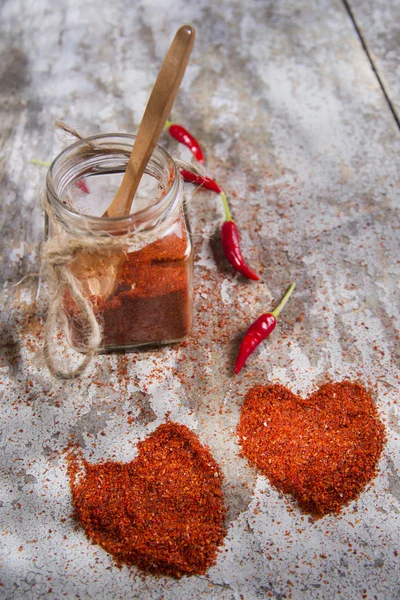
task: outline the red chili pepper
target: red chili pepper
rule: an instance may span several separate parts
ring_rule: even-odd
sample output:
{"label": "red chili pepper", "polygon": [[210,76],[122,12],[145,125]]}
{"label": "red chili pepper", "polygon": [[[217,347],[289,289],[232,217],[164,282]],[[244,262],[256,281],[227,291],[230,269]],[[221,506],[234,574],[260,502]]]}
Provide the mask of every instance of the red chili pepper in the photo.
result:
{"label": "red chili pepper", "polygon": [[217,193],[221,193],[222,191],[218,184],[213,180],[207,177],[202,177],[192,172],[185,170],[181,170],[180,172],[183,177],[185,181],[197,184],[213,191]]}
{"label": "red chili pepper", "polygon": [[89,194],[90,192],[84,180],[82,179],[75,181],[75,186],[81,189],[84,193]]}
{"label": "red chili pepper", "polygon": [[225,208],[226,218],[221,230],[221,238],[223,250],[228,261],[232,264],[235,269],[245,277],[252,280],[260,280],[259,276],[252,271],[245,262],[241,252],[239,231],[236,225],[232,219],[228,203],[224,192],[220,193]]}
{"label": "red chili pepper", "polygon": [[252,280],[260,280],[259,276],[251,270],[245,262],[241,252],[240,243],[240,239],[238,229],[236,225],[233,221],[225,221],[222,227],[221,234],[222,245],[225,255],[229,262],[233,265],[235,269],[245,277]]}
{"label": "red chili pepper", "polygon": [[195,157],[200,163],[204,164],[204,157],[203,152],[199,143],[184,127],[173,122],[167,121],[165,126],[171,136],[179,142],[187,146]]}
{"label": "red chili pepper", "polygon": [[[205,187],[220,194],[225,208],[226,216],[226,220],[222,226],[221,237],[223,249],[226,257],[233,267],[245,277],[252,280],[259,280],[259,276],[251,270],[245,262],[241,252],[239,231],[232,219],[227,201],[226,196],[218,184],[213,180],[209,178],[204,178],[186,170],[181,170],[181,174],[185,180]],[[169,133],[178,141],[188,146],[199,162],[204,163],[204,157],[199,143],[185,128],[170,121],[166,121],[166,127]]]}
{"label": "red chili pepper", "polygon": [[272,333],[276,325],[278,317],[283,308],[287,302],[295,287],[295,283],[292,283],[279,304],[272,313],[266,313],[260,316],[248,329],[245,334],[240,346],[234,369],[235,374],[238,374],[245,364],[247,359],[261,342]]}

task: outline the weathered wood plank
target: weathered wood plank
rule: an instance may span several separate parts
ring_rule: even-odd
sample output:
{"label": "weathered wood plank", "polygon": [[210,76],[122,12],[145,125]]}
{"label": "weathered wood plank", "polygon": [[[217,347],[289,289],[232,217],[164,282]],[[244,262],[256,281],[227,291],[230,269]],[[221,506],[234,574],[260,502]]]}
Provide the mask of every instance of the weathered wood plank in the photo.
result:
{"label": "weathered wood plank", "polygon": [[376,3],[372,0],[348,0],[349,7],[372,61],[390,101],[399,123],[400,123],[400,4],[394,0],[380,0]]}
{"label": "weathered wood plank", "polygon": [[[0,15],[1,87],[0,169],[2,213],[1,407],[3,496],[0,511],[3,593],[6,598],[75,596],[105,598],[144,597],[152,599],[262,597],[324,598],[369,596],[384,599],[399,596],[400,524],[398,369],[399,222],[398,217],[400,138],[397,126],[343,4],[338,0],[280,1],[249,0],[170,2],[147,0],[137,3],[94,1],[5,0]],[[209,170],[225,188],[242,233],[244,254],[262,276],[261,283],[247,283],[235,276],[222,256],[217,234],[223,213],[212,193],[197,192],[191,206],[196,255],[195,327],[185,346],[121,356],[99,356],[80,382],[53,382],[43,366],[40,350],[46,289],[37,287],[38,250],[42,235],[42,217],[38,200],[45,173],[29,163],[31,157],[47,160],[63,147],[52,132],[54,118],[62,117],[86,133],[101,131],[135,131],[172,33],[185,21],[197,27],[197,44],[174,110],[174,119],[190,128],[204,145]],[[75,530],[62,452],[73,436],[91,460],[114,458],[126,461],[135,456],[136,444],[169,415],[196,430],[223,468],[229,513],[227,538],[217,563],[206,578],[161,579],[132,577],[128,569],[116,570],[110,557]],[[235,431],[243,396],[251,385],[277,381],[305,395],[327,379],[356,379],[371,387],[388,430],[388,442],[376,482],[339,518],[327,518],[311,523],[261,479],[240,458]],[[233,359],[243,330],[259,313],[269,310],[292,279],[298,287],[273,337],[255,353],[242,378],[232,378]],[[164,137],[163,143],[174,153],[177,146]]]}

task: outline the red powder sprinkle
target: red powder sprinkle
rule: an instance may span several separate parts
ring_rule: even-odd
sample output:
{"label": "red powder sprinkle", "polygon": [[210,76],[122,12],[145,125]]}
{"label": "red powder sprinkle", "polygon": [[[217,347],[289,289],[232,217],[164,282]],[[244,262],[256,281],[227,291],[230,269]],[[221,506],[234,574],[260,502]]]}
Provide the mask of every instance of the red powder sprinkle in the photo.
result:
{"label": "red powder sprinkle", "polygon": [[260,469],[277,489],[294,497],[304,511],[320,516],[330,513],[339,513],[342,507],[356,498],[376,474],[376,467],[385,442],[385,430],[370,396],[360,384],[345,381],[338,383],[327,383],[305,401],[280,384],[268,387],[258,386],[249,391],[243,404],[238,432],[243,451],[250,463]]}
{"label": "red powder sprinkle", "polygon": [[81,524],[89,538],[113,555],[118,564],[136,565],[140,568],[154,573],[180,577],[184,574],[203,574],[216,562],[217,550],[225,535],[223,520],[225,512],[221,485],[222,475],[209,450],[202,445],[196,435],[183,425],[170,422],[160,426],[145,440],[138,444],[139,453],[136,459],[126,464],[110,461],[99,464],[90,464],[84,459],[80,450],[74,447],[68,451],[68,471],[76,519]]}

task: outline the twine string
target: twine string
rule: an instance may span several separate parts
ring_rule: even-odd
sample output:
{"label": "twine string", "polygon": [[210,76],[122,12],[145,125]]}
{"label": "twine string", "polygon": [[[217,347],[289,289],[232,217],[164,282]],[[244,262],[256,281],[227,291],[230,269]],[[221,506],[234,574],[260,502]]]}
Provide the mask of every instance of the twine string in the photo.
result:
{"label": "twine string", "polygon": [[[85,370],[93,358],[100,345],[102,336],[101,328],[95,316],[91,302],[84,296],[81,284],[71,271],[72,256],[76,255],[79,245],[77,245],[75,251],[67,253],[60,253],[59,259],[54,252],[51,266],[47,257],[47,267],[52,270],[53,287],[45,327],[44,356],[46,364],[51,374],[56,378],[66,380],[78,378]],[[55,353],[53,345],[53,337],[61,317],[66,327],[63,303],[65,290],[69,290],[72,299],[76,304],[81,316],[87,325],[88,337],[86,347],[86,353],[83,359],[77,367],[62,371],[55,357]]]}
{"label": "twine string", "polygon": [[[145,225],[120,236],[95,235],[89,227],[85,230],[66,230],[57,218],[47,197],[42,197],[42,206],[51,223],[52,235],[43,245],[43,261],[50,290],[50,299],[44,331],[44,345],[43,350],[45,362],[52,376],[58,379],[67,380],[76,379],[82,375],[100,348],[103,335],[102,328],[96,317],[92,303],[85,295],[81,282],[71,269],[73,262],[81,253],[106,256],[119,252],[135,251],[156,240],[168,230],[176,217],[172,216],[161,224],[149,231],[145,231]],[[68,327],[64,304],[65,292],[69,293],[78,310],[79,320],[85,335],[84,357],[78,365],[62,368],[56,357],[56,346],[55,335],[62,325]],[[206,171],[202,165],[174,159],[177,168],[187,170],[201,177],[206,177]],[[71,127],[63,122],[56,122],[59,128],[78,139],[83,140],[82,136]],[[90,154],[96,153],[99,148],[90,142],[85,146]],[[101,147],[102,153],[106,153],[108,149]]]}

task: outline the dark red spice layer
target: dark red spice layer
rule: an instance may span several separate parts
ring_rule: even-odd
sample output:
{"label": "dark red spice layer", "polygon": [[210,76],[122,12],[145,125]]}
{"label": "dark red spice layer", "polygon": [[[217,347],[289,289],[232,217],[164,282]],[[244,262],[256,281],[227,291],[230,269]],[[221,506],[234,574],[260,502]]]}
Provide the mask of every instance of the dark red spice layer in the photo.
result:
{"label": "dark red spice layer", "polygon": [[[189,333],[192,321],[191,298],[192,263],[189,259],[187,238],[182,228],[182,237],[172,234],[146,246],[137,252],[128,253],[122,265],[117,288],[113,297],[105,302],[101,297],[91,296],[90,299],[94,307],[96,316],[103,328],[102,346],[117,346],[174,341],[182,339]],[[68,313],[73,344],[77,347],[84,346],[82,327],[76,305],[66,302],[65,307]]]}
{"label": "dark red spice layer", "polygon": [[249,390],[242,408],[238,432],[242,449],[249,462],[261,470],[276,488],[293,496],[304,511],[320,516],[340,512],[342,506],[355,499],[376,474],[376,467],[385,442],[385,430],[371,398],[364,388],[357,383],[345,381],[338,383],[327,383],[305,401],[280,384],[268,387],[258,386]]}
{"label": "dark red spice layer", "polygon": [[136,459],[126,464],[108,461],[100,464],[91,464],[84,460],[80,450],[73,448],[68,453],[68,472],[76,518],[90,538],[114,556],[118,564],[136,565],[142,569],[179,578],[184,574],[204,574],[216,560],[218,546],[222,543],[225,532],[223,527],[224,505],[221,487],[222,474],[208,449],[203,446],[196,435],[183,425],[171,422],[160,426],[148,438],[138,444],[139,453]]}

